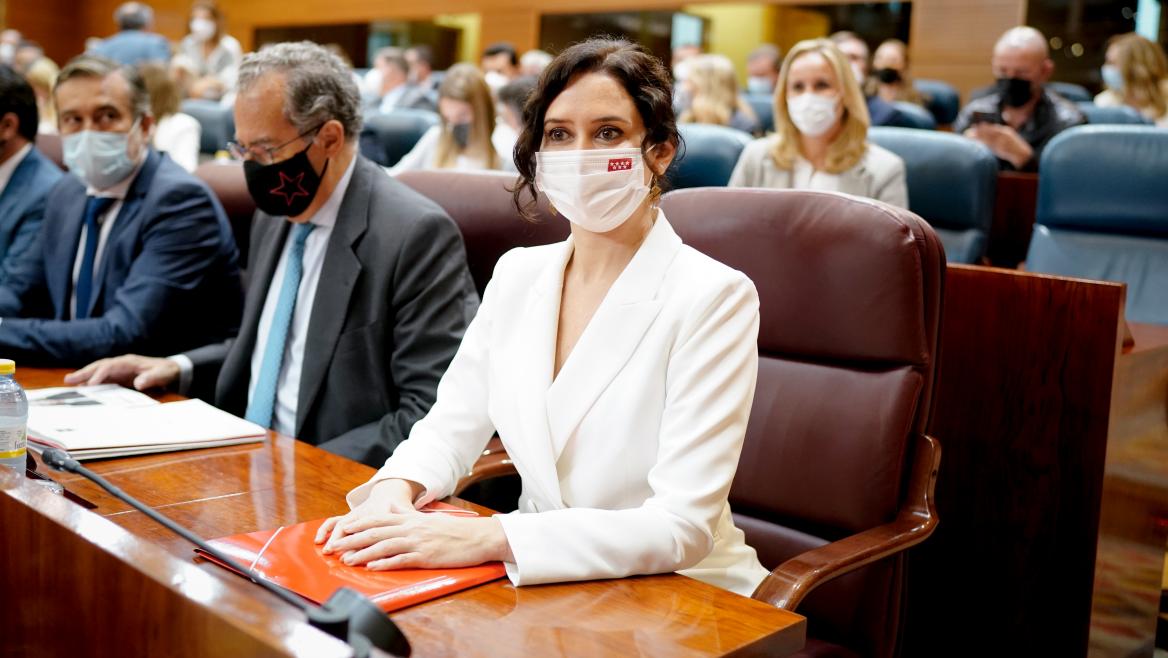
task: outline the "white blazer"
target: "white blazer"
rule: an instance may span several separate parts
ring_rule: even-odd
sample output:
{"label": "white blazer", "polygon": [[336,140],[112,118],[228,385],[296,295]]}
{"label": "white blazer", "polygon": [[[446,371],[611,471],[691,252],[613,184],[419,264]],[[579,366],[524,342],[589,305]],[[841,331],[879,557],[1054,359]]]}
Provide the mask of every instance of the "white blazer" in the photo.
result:
{"label": "white blazer", "polygon": [[438,389],[436,403],[373,478],[347,495],[351,507],[364,502],[373,483],[393,477],[416,481],[426,489],[417,506],[451,494],[460,477],[467,473],[496,430],[522,478],[519,511],[499,517],[515,558],[506,571],[515,585],[616,577],[676,571],[748,596],[767,573],[732,521],[727,495],[738,463],[756,383],[757,368],[758,300],[754,284],[744,275],[684,245],[660,212],[653,229],[600,305],[556,378],[552,380],[563,275],[573,242],[509,251],[498,263],[479,310]]}

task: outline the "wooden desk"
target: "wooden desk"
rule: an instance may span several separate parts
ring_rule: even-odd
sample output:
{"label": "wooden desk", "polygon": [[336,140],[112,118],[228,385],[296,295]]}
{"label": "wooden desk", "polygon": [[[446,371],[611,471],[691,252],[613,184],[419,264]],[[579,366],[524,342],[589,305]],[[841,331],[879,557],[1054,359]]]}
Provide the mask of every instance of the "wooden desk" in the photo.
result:
{"label": "wooden desk", "polygon": [[[85,480],[55,472],[52,477],[97,506],[91,513],[10,472],[0,474],[0,524],[23,529],[19,533],[0,533],[0,555],[25,555],[30,569],[0,571],[0,596],[23,600],[15,634],[9,625],[3,642],[54,654],[92,654],[116,647],[122,655],[346,655],[345,646],[307,626],[299,612],[258,588],[209,564],[194,564],[190,546]],[[394,613],[392,617],[408,636],[416,656],[654,656],[787,655],[804,646],[806,619],[677,574],[615,580],[516,588],[504,579]],[[90,468],[203,537],[214,537],[269,528],[344,512],[344,493],[369,477],[372,469],[273,433],[265,443],[91,462]],[[64,371],[18,370],[18,379],[27,387],[59,385]]]}

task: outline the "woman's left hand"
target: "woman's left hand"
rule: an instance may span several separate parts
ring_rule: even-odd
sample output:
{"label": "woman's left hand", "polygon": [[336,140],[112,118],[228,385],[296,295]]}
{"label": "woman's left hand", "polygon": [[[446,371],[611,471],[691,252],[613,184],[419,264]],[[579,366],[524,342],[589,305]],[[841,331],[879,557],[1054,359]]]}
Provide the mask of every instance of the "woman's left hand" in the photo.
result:
{"label": "woman's left hand", "polygon": [[408,568],[450,568],[472,566],[495,560],[514,561],[501,523],[493,517],[470,518],[436,512],[417,514],[390,514],[366,517],[351,522],[344,528],[345,536],[332,542],[333,553],[340,553],[343,562],[351,566],[364,564],[371,570],[384,570]]}

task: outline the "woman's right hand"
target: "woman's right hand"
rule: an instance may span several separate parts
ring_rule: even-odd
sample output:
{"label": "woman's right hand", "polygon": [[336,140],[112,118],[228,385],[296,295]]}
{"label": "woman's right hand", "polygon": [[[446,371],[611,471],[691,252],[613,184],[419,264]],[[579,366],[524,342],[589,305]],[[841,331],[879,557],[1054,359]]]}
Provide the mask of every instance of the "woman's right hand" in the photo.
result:
{"label": "woman's right hand", "polygon": [[315,544],[326,543],[322,550],[326,554],[332,553],[332,544],[346,535],[344,528],[351,522],[372,516],[382,516],[387,513],[396,514],[418,513],[413,503],[422,488],[420,484],[400,479],[388,479],[375,484],[366,500],[354,508],[347,514],[328,518],[321,526],[315,537]]}

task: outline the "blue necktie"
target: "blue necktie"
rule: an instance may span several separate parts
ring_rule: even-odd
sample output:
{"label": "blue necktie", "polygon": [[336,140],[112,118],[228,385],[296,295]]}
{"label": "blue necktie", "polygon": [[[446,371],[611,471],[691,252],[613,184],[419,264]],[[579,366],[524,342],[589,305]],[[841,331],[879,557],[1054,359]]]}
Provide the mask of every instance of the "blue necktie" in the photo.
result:
{"label": "blue necktie", "polygon": [[76,282],[75,291],[76,308],[74,315],[75,319],[83,319],[88,317],[92,292],[93,272],[100,232],[100,225],[97,219],[105,214],[117,200],[116,198],[88,196],[84,212],[84,221],[86,229],[86,237],[80,271]]}
{"label": "blue necktie", "polygon": [[316,225],[309,223],[301,223],[294,226],[292,234],[292,244],[286,264],[283,280],[272,319],[260,369],[246,413],[246,419],[269,429],[272,425],[279,376],[282,366],[287,338],[296,304],[303,267],[303,258],[306,239]]}

